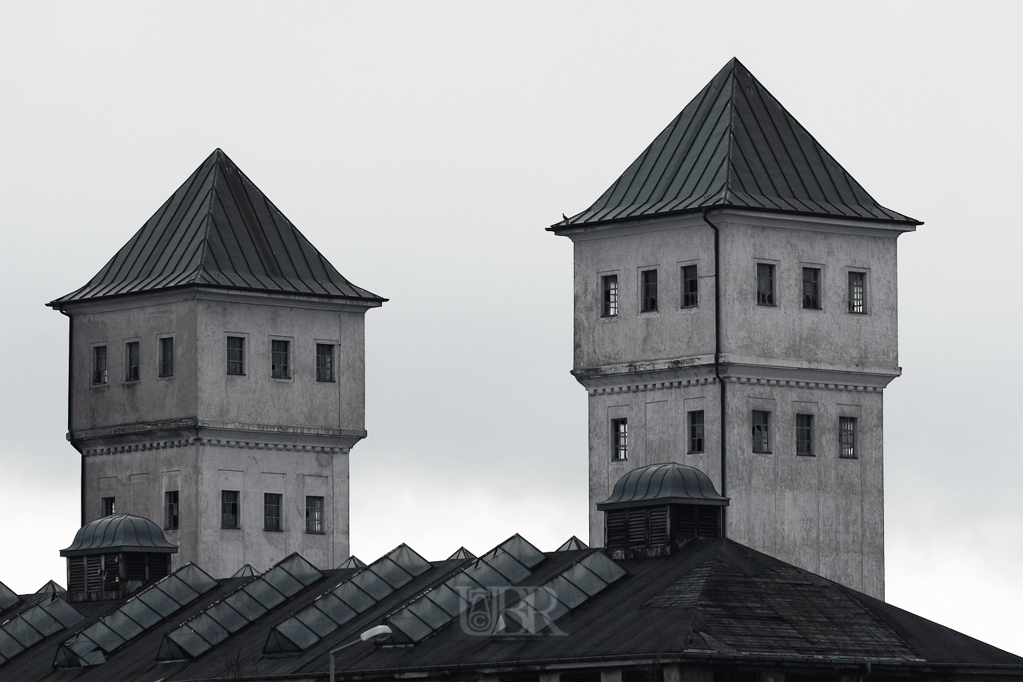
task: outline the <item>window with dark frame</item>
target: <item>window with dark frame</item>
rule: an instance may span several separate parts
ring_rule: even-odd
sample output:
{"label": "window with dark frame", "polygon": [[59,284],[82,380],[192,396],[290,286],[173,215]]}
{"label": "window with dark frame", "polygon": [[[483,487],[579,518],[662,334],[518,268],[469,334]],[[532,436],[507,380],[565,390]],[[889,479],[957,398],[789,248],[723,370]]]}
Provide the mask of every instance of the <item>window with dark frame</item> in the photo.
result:
{"label": "window with dark frame", "polygon": [[641,312],[653,312],[658,310],[658,294],[657,269],[645,270],[641,272]]}
{"label": "window with dark frame", "polygon": [[821,268],[814,268],[804,267],[802,270],[802,307],[805,309],[821,309]]}
{"label": "window with dark frame", "polygon": [[324,533],[323,515],[324,513],[324,498],[321,496],[306,496],[306,533],[315,534],[320,534]]}
{"label": "window with dark frame", "polygon": [[179,491],[176,490],[172,491],[165,491],[165,518],[164,529],[169,530],[175,530],[179,528]]}
{"label": "window with dark frame", "polygon": [[139,342],[135,341],[126,343],[126,366],[125,381],[138,381],[140,377],[140,367]]}
{"label": "window with dark frame", "polygon": [[286,340],[280,340],[274,339],[271,343],[271,374],[272,378],[281,379],[290,379],[290,342]]}
{"label": "window with dark frame", "polygon": [[804,456],[814,456],[813,439],[813,425],[814,419],[813,415],[807,414],[796,414],[796,454]]}
{"label": "window with dark frame", "polygon": [[227,336],[227,375],[245,375],[244,356],[245,338],[236,336]]}
{"label": "window with dark frame", "polygon": [[606,317],[618,316],[618,274],[611,275],[605,275],[601,277],[602,297],[602,309],[601,316]]}
{"label": "window with dark frame", "polygon": [[93,360],[92,383],[94,385],[107,384],[107,346],[93,346]]}
{"label": "window with dark frame", "polygon": [[757,306],[775,306],[775,267],[773,264],[761,263],[757,263]]}
{"label": "window with dark frame", "polygon": [[857,458],[856,427],[857,419],[852,417],[840,417],[839,424],[839,453],[841,458]]}
{"label": "window with dark frame", "polygon": [[688,265],[681,268],[682,291],[681,302],[681,307],[686,308],[698,306],[698,274],[697,265]]}
{"label": "window with dark frame", "polygon": [[850,313],[861,314],[865,314],[865,273],[861,272],[848,272],[848,309]]}
{"label": "window with dark frame", "polygon": [[688,422],[688,453],[694,454],[704,452],[705,442],[705,435],[704,414],[704,410],[698,410],[687,412]]}
{"label": "window with dark frame", "polygon": [[159,341],[160,356],[159,361],[159,377],[169,377],[174,375],[174,341],[173,337],[161,337]]}
{"label": "window with dark frame", "polygon": [[770,453],[770,425],[769,427],[770,414],[768,411],[756,410],[752,410],[752,448],[754,453]]}
{"label": "window with dark frame", "polygon": [[334,345],[317,343],[316,346],[316,374],[318,382],[331,382],[335,381],[334,374]]}
{"label": "window with dark frame", "polygon": [[110,516],[115,514],[115,497],[103,497],[101,500],[101,511],[103,517]]}
{"label": "window with dark frame", "polygon": [[226,529],[238,529],[240,526],[240,492],[235,490],[221,490],[221,528]]}
{"label": "window with dark frame", "polygon": [[612,461],[624,461],[628,459],[628,422],[627,418],[612,419],[611,425],[612,431],[612,451],[611,455]]}
{"label": "window with dark frame", "polygon": [[281,516],[282,502],[282,494],[276,493],[264,493],[264,531],[269,531],[278,532],[282,530]]}

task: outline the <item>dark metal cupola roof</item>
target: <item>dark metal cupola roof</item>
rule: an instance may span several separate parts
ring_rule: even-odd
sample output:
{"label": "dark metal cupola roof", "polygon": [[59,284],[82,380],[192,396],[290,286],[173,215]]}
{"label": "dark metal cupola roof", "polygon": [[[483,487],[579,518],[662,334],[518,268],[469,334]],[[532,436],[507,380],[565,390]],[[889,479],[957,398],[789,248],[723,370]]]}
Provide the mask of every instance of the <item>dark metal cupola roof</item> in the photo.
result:
{"label": "dark metal cupola roof", "polygon": [[68,557],[97,554],[110,554],[122,552],[136,552],[169,554],[178,552],[177,547],[166,540],[164,533],[157,524],[146,518],[129,514],[117,514],[94,520],[80,528],[70,546],[60,551],[61,556]]}
{"label": "dark metal cupola roof", "polygon": [[386,300],[347,281],[271,202],[222,150],[216,149],[147,222],[85,286],[48,304],[55,309],[79,301],[194,286],[347,299],[377,305]]}
{"label": "dark metal cupola roof", "polygon": [[673,463],[664,463],[646,466],[630,471],[617,481],[609,498],[603,502],[597,504],[598,510],[605,511],[616,509],[664,504],[675,504],[725,506],[729,505],[729,499],[718,494],[711,480],[705,473],[694,467]]}
{"label": "dark metal cupola roof", "polygon": [[814,138],[737,59],[733,58],[657,137],[600,198],[589,208],[548,228],[555,231],[601,223],[702,211],[711,208],[734,208],[902,224],[907,230],[921,222],[881,206]]}

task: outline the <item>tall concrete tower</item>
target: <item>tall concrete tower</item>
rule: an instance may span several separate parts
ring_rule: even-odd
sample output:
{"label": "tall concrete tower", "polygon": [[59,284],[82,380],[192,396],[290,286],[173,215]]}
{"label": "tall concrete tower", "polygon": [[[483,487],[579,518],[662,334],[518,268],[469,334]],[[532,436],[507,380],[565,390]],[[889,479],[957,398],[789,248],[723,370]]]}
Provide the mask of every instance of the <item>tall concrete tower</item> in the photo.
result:
{"label": "tall concrete tower", "polygon": [[[609,497],[613,484],[629,470],[654,463],[676,462],[701,468],[731,501],[725,516],[725,533],[735,540],[878,597],[884,597],[882,390],[898,374],[896,237],[921,223],[879,205],[736,59],[729,62],[590,208],[549,228],[574,240],[574,374],[589,393],[590,541],[603,545],[603,518],[596,505]],[[629,533],[651,532],[638,526]]]}
{"label": "tall concrete tower", "polygon": [[69,440],[82,456],[82,523],[113,513],[132,513],[161,523],[169,540],[179,546],[175,566],[192,560],[218,576],[228,576],[248,562],[261,571],[296,550],[320,567],[335,567],[349,552],[349,451],[364,435],[364,313],[386,300],[347,281],[218,148],[87,285],[48,304],[70,318]]}

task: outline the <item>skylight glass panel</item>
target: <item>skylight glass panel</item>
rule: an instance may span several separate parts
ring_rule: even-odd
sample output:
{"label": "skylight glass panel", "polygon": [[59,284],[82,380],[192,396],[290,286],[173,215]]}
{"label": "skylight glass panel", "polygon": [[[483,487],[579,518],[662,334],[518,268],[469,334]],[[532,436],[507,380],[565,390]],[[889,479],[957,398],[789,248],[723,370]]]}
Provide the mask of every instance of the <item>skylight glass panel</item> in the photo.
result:
{"label": "skylight glass panel", "polygon": [[37,643],[46,637],[61,631],[78,623],[83,620],[83,616],[56,594],[43,600],[17,616],[5,622],[0,628],[0,664]]}
{"label": "skylight glass panel", "polygon": [[339,584],[320,596],[304,609],[273,628],[264,647],[264,653],[295,653],[305,650],[359,614],[364,612],[431,568],[431,564],[406,545],[401,545],[354,575],[350,575]]}
{"label": "skylight glass panel", "polygon": [[322,573],[298,554],[293,554],[223,599],[197,614],[173,631],[166,635],[157,656],[158,660],[171,660],[181,658],[195,658],[225,640],[233,634],[264,615],[271,609],[323,577]]}
{"label": "skylight glass panel", "polygon": [[21,598],[9,588],[0,581],[0,611],[5,610],[19,603]]}
{"label": "skylight glass panel", "polygon": [[117,610],[94,623],[63,643],[59,649],[54,663],[55,667],[80,667],[103,663],[106,655],[160,623],[166,618],[218,586],[217,581],[193,564],[189,563],[135,595]]}

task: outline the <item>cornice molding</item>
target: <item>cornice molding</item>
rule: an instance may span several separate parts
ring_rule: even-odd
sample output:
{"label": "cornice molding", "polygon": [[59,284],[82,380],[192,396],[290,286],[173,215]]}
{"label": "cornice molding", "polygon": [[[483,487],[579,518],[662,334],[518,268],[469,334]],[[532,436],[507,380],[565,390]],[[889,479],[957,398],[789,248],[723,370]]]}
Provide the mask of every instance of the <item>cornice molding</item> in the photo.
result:
{"label": "cornice molding", "polygon": [[260,441],[250,441],[194,437],[184,439],[162,440],[89,448],[81,451],[84,456],[91,457],[154,450],[180,448],[195,446],[216,447],[262,450],[271,450],[291,452],[303,452],[335,455],[348,453],[350,448],[340,447],[306,445],[287,443],[276,443]]}
{"label": "cornice molding", "polygon": [[[883,393],[883,386],[846,383],[839,383],[758,378],[752,377],[724,376],[721,380],[727,384],[753,385],[803,389],[829,390],[867,393]],[[587,393],[591,396],[680,389],[692,386],[716,384],[720,383],[717,377],[710,376],[690,380],[624,384],[590,389]]]}

